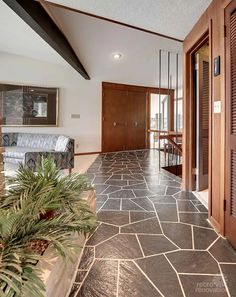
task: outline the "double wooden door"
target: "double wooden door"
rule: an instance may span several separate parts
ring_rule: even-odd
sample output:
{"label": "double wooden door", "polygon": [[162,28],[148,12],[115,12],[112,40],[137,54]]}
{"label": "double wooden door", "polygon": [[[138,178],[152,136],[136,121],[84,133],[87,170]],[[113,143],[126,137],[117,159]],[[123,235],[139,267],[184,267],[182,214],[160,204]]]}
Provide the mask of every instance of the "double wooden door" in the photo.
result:
{"label": "double wooden door", "polygon": [[103,102],[102,106],[103,110],[102,125],[102,148],[103,152],[113,152],[127,150],[132,150],[145,149],[147,145],[147,91],[138,87],[122,85],[107,83],[103,83]]}
{"label": "double wooden door", "polygon": [[225,226],[225,230],[226,236],[236,248],[236,0],[233,0],[230,4],[226,9],[226,78],[226,188],[225,195],[226,193]]}

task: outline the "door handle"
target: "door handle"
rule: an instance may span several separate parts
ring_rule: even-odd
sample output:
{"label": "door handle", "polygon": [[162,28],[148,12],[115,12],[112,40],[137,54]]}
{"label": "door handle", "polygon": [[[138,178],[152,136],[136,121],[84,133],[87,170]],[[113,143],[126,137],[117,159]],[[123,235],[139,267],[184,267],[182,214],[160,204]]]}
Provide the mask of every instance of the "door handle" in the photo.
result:
{"label": "door handle", "polygon": [[136,120],[135,125],[136,128],[138,126],[138,122]]}
{"label": "door handle", "polygon": [[114,121],[113,126],[116,127],[117,123],[115,122]]}

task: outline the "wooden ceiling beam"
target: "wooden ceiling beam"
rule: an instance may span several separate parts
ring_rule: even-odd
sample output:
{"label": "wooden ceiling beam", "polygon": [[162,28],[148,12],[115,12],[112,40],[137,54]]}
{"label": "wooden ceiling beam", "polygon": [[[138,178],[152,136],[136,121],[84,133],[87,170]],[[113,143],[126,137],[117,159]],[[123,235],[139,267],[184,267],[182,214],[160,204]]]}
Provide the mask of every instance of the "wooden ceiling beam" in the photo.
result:
{"label": "wooden ceiling beam", "polygon": [[23,19],[26,23],[58,53],[78,72],[86,79],[89,80],[90,78],[87,72],[80,61],[67,39],[61,31],[39,2],[31,0],[3,0],[17,15]]}

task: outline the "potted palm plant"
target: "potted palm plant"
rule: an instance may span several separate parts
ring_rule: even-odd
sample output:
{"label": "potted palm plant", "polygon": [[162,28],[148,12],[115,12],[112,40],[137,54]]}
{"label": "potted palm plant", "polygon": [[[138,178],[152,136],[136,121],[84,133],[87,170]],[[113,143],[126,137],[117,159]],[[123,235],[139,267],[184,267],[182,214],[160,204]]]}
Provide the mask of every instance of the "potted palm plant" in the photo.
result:
{"label": "potted palm plant", "polygon": [[45,252],[49,248],[65,259],[68,259],[74,252],[78,251],[78,246],[73,239],[75,232],[79,234],[87,234],[93,231],[96,226],[96,217],[90,209],[88,204],[81,198],[81,194],[91,188],[85,177],[76,174],[68,176],[61,176],[60,171],[51,159],[43,159],[40,165],[39,164],[35,173],[21,165],[14,178],[9,178],[7,193],[0,200],[0,296],[9,297],[32,296],[45,296],[45,292],[46,288],[43,279],[43,271],[38,264],[44,256]]}

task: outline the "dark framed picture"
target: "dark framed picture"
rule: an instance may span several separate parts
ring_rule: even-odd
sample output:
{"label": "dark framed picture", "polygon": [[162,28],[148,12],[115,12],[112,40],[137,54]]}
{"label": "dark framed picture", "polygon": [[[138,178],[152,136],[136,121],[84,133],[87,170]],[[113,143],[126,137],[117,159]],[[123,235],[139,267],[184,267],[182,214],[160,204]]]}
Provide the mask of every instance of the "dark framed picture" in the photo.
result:
{"label": "dark framed picture", "polygon": [[58,126],[58,88],[40,87],[32,86],[28,86],[5,84],[0,84],[0,122],[1,126]]}

